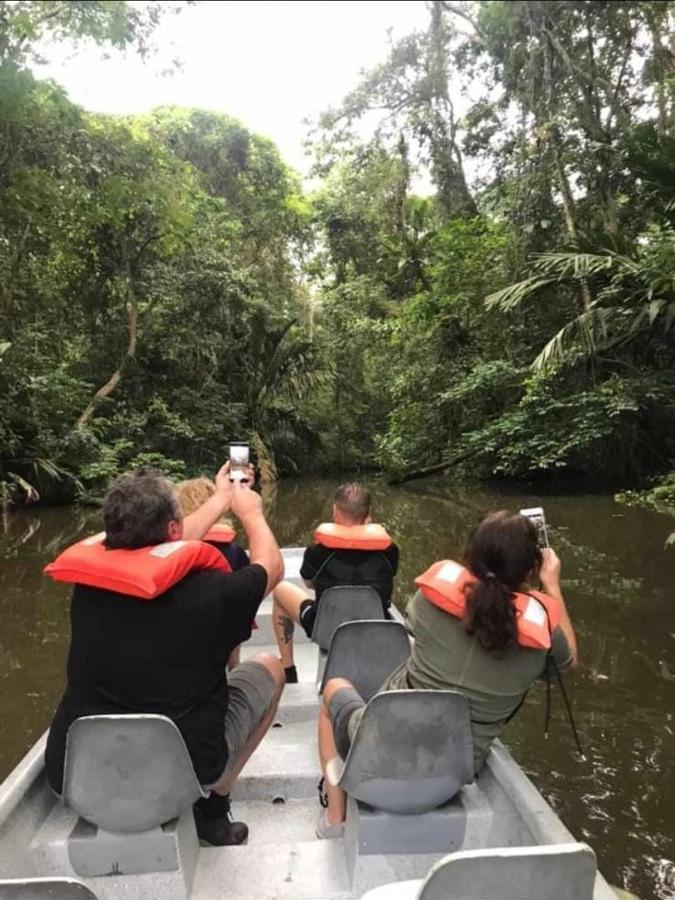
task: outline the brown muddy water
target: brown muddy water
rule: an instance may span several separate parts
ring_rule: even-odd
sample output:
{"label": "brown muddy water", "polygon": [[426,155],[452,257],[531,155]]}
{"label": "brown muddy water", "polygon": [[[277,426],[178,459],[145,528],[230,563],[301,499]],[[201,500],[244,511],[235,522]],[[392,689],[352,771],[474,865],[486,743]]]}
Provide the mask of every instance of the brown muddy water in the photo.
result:
{"label": "brown muddy water", "polygon": [[[665,538],[675,527],[674,520],[650,512],[623,508],[605,496],[541,496],[509,488],[453,486],[444,481],[429,480],[401,488],[374,483],[375,517],[389,528],[401,547],[401,568],[397,581],[397,602],[404,604],[415,576],[437,558],[457,557],[469,527],[487,510],[544,505],[552,543],[562,559],[563,588],[580,643],[581,665],[567,680],[587,761],[577,756],[560,697],[555,689],[551,737],[543,737],[544,689],[537,687],[504,735],[509,748],[576,837],[594,846],[602,872],[611,883],[633,891],[644,900],[675,898],[675,548],[664,549]],[[67,543],[101,528],[96,511],[61,508],[19,512],[9,517],[0,530],[0,779],[5,777],[49,723],[62,688],[68,640],[69,591],[41,576],[42,567]],[[333,481],[316,478],[283,481],[267,498],[268,513],[281,545],[305,545],[315,524],[329,515]]]}

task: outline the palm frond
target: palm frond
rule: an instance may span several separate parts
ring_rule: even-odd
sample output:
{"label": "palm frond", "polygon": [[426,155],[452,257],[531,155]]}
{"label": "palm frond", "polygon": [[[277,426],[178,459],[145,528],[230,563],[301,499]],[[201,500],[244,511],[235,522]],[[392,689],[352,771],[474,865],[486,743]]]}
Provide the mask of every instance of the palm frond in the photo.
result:
{"label": "palm frond", "polygon": [[616,328],[612,328],[621,314],[620,310],[610,308],[594,307],[581,314],[561,328],[547,343],[532,363],[532,368],[539,371],[558,364],[562,361],[566,353],[570,351],[576,344],[580,343],[584,349],[586,355],[592,355],[606,343],[611,331],[614,339]]}
{"label": "palm frond", "polygon": [[485,300],[485,304],[488,309],[498,308],[503,311],[509,311],[517,307],[526,299],[543,287],[556,282],[556,278],[550,277],[532,276],[489,295]]}
{"label": "palm frond", "polygon": [[624,268],[633,266],[633,260],[614,254],[595,254],[572,252],[550,252],[533,255],[533,267],[536,272],[559,281],[570,280],[583,280],[618,267]]}

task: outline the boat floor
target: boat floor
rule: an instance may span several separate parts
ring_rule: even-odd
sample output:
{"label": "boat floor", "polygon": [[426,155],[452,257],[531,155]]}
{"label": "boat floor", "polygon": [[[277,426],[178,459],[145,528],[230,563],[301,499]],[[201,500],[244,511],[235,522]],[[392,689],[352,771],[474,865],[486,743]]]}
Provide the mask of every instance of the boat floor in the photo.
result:
{"label": "boat floor", "polygon": [[[232,813],[250,826],[249,840],[246,845],[222,848],[198,847],[188,839],[182,860],[184,883],[170,873],[84,879],[100,900],[155,898],[203,900],[273,900],[337,900],[360,897],[365,890],[388,882],[423,877],[435,861],[454,848],[449,840],[444,852],[400,854],[366,853],[357,836],[354,817],[343,839],[319,840],[313,833],[320,810],[317,789],[320,773],[316,734],[318,709],[317,682],[319,649],[308,641],[300,628],[295,629],[295,657],[300,683],[286,687],[279,706],[276,722],[244,769],[232,792]],[[40,749],[37,745],[0,788],[0,877],[63,875],[78,877],[69,866],[67,838],[78,817],[55,800],[45,782]],[[460,849],[570,842],[573,838],[529,780],[499,743],[492,751],[479,781],[463,789],[456,804],[467,820]],[[270,599],[264,601],[258,616],[259,628],[242,650],[243,660],[262,650],[277,655],[271,620]],[[599,874],[594,895],[598,900],[616,897]]]}

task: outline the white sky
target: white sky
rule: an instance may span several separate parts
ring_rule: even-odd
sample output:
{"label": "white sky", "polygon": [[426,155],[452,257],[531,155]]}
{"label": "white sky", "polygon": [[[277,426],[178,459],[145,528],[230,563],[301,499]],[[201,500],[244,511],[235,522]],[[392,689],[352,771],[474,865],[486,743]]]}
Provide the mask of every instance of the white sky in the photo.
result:
{"label": "white sky", "polygon": [[[56,45],[43,50],[50,64],[34,67],[38,77],[52,77],[66,88],[72,100],[91,110],[112,113],[139,113],[164,104],[199,107],[233,115],[255,132],[272,137],[285,160],[305,175],[310,165],[301,145],[307,129],[302,120],[338,103],[357,83],[359,72],[386,60],[389,28],[396,39],[417,29],[427,29],[429,15],[424,0],[287,0],[283,2],[232,0],[225,2],[203,1],[177,15],[167,15],[153,37],[160,52],[144,64],[134,53],[113,53],[106,60],[102,48],[81,46],[76,50]],[[177,56],[182,62],[182,71],[168,77],[160,72]]]}

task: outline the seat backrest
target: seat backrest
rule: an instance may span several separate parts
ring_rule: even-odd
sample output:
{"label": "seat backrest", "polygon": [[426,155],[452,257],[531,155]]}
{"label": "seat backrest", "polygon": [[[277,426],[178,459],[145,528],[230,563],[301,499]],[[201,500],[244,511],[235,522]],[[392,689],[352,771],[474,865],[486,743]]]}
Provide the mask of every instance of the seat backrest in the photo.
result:
{"label": "seat backrest", "polygon": [[592,900],[596,873],[596,856],[587,844],[570,843],[540,846],[496,848],[453,853],[439,861],[430,871],[417,894],[417,900]]}
{"label": "seat backrest", "polygon": [[64,802],[86,820],[107,831],[127,833],[150,829],[177,817],[203,794],[182,736],[174,723],[164,716],[131,714],[79,717],[70,727],[67,738],[63,790]]}
{"label": "seat backrest", "polygon": [[0,900],[96,900],[96,897],[86,885],[79,881],[68,878],[31,878],[29,879],[16,879],[0,880]]}
{"label": "seat backrest", "polygon": [[353,739],[339,782],[341,787],[357,799],[383,810],[396,813],[415,813],[429,811],[449,800],[466,784],[473,780],[473,745],[467,699],[459,692],[430,690],[401,690],[376,694],[368,703]]}
{"label": "seat backrest", "polygon": [[328,650],[334,632],[342,624],[349,621],[369,619],[384,619],[383,605],[379,595],[373,587],[364,585],[338,586],[328,588],[321,594],[311,640],[316,643],[324,650]]}
{"label": "seat backrest", "polygon": [[389,674],[408,658],[410,651],[410,640],[402,623],[386,620],[366,620],[342,623],[335,631],[330,646],[321,686],[321,693],[330,678],[341,677],[350,680],[363,699],[368,701],[376,694]]}

